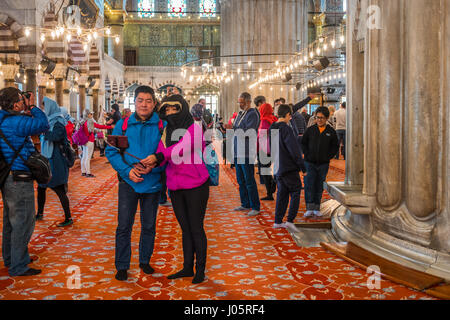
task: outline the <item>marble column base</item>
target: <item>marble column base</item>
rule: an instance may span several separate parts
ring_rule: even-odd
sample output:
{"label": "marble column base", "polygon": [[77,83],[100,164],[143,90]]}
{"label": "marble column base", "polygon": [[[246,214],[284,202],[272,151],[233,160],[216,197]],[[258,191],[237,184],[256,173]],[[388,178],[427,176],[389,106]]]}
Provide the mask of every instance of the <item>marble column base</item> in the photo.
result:
{"label": "marble column base", "polygon": [[450,254],[434,250],[403,240],[394,237],[374,228],[371,215],[363,214],[355,214],[344,206],[340,205],[334,212],[332,216],[332,231],[334,236],[341,242],[351,242],[379,256],[407,267],[446,279],[450,283]]}

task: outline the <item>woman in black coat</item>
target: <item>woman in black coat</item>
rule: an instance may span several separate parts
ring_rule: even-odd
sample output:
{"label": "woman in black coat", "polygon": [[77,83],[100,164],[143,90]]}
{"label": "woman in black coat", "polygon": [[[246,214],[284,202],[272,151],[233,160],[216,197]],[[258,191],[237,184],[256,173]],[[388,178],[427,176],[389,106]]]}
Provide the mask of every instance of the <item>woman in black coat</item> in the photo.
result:
{"label": "woman in black coat", "polygon": [[69,200],[67,196],[68,186],[69,169],[67,161],[61,151],[62,146],[66,143],[67,137],[67,133],[65,127],[66,121],[63,117],[60,109],[56,102],[46,97],[44,99],[45,112],[49,120],[50,130],[41,136],[41,154],[49,159],[52,175],[51,181],[46,185],[38,185],[38,212],[35,220],[42,220],[46,198],[46,192],[47,188],[52,189],[58,196],[64,210],[65,216],[65,220],[56,226],[63,227],[74,224],[71,216]]}

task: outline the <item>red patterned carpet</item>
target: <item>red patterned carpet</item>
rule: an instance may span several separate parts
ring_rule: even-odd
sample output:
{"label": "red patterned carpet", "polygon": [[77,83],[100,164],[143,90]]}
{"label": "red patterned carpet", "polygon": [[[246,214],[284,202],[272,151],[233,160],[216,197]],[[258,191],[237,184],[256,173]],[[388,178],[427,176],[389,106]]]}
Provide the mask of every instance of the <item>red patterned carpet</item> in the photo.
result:
{"label": "red patterned carpet", "polygon": [[[117,202],[117,177],[105,158],[95,158],[92,163],[95,179],[82,178],[78,168],[72,169],[69,189],[71,205],[75,222],[73,226],[63,229],[57,228],[55,224],[63,219],[63,213],[55,194],[48,190],[47,203],[44,221],[38,222],[30,246],[31,256],[38,259],[31,266],[43,269],[42,274],[34,277],[10,278],[0,258],[0,299],[7,300],[37,299],[54,300],[140,299],[187,300],[213,299],[228,300],[287,300],[306,299],[310,300],[335,299],[339,300],[368,299],[394,300],[405,299],[431,299],[431,297],[388,281],[381,281],[381,290],[369,290],[366,283],[369,277],[366,272],[351,265],[320,248],[299,248],[287,231],[272,229],[275,203],[264,203],[261,215],[253,219],[231,210],[240,204],[234,172],[225,168],[221,173],[221,186],[212,190],[205,225],[208,237],[207,281],[199,285],[191,285],[191,279],[168,280],[166,276],[182,267],[181,232],[171,209],[161,208],[158,218],[155,250],[151,263],[157,272],[150,276],[141,273],[138,264],[139,218],[136,219],[133,236],[133,252],[129,280],[124,283],[115,280],[114,255]],[[343,170],[336,168],[330,171],[329,179],[335,181],[344,180]],[[73,270],[79,268],[81,276],[78,289],[73,289]],[[305,207],[303,198],[298,220],[301,222]],[[263,187],[259,190],[264,197]],[[335,166],[342,168],[342,163]]]}

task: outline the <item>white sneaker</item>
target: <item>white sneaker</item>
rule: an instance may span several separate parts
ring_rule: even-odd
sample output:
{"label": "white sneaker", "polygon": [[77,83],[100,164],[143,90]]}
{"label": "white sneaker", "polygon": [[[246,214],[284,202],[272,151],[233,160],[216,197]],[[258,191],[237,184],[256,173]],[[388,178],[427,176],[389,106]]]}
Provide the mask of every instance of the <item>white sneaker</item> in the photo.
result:
{"label": "white sneaker", "polygon": [[322,215],[321,211],[314,211],[314,214],[315,216],[320,218],[323,217],[323,213]]}
{"label": "white sneaker", "polygon": [[249,212],[248,215],[249,216],[251,217],[256,216],[260,214],[260,211],[253,210]]}
{"label": "white sneaker", "polygon": [[276,224],[276,222],[273,227],[275,229],[277,229],[286,228],[286,224],[284,223],[280,224]]}
{"label": "white sneaker", "polygon": [[304,216],[305,218],[309,218],[314,216],[315,214],[315,212],[313,211],[307,211]]}
{"label": "white sneaker", "polygon": [[295,225],[295,224],[290,222],[286,222],[285,224],[287,229],[292,232],[294,233],[298,233],[299,231]]}

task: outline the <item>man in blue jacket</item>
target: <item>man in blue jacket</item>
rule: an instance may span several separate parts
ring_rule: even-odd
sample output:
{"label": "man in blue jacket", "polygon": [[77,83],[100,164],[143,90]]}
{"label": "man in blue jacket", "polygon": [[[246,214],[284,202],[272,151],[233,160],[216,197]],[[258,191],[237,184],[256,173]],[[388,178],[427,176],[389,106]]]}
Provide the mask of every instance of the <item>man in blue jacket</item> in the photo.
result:
{"label": "man in blue jacket", "polygon": [[[161,174],[164,168],[147,168],[139,166],[140,161],[109,146],[106,150],[106,155],[114,169],[118,172],[119,180],[119,189],[118,226],[116,232],[116,241],[115,264],[117,270],[116,279],[123,282],[128,279],[127,271],[130,267],[131,253],[131,235],[138,204],[140,205],[141,231],[139,250],[139,265],[145,274],[151,274],[155,271],[149,264],[154,248],[156,225],[156,220],[161,188]],[[129,148],[125,151],[139,158],[143,159],[156,152],[161,136],[160,119],[154,110],[157,103],[153,89],[147,86],[141,86],[135,90],[135,98],[136,112],[131,115],[124,126],[126,119],[120,120],[114,128],[113,135],[126,135],[129,143]]]}
{"label": "man in blue jacket", "polygon": [[35,202],[33,178],[29,169],[24,163],[35,150],[30,136],[40,134],[50,129],[47,117],[42,111],[34,105],[34,95],[28,99],[22,95],[18,89],[11,87],[0,90],[0,128],[1,132],[0,149],[7,164],[12,164],[10,172],[1,190],[4,204],[3,217],[3,234],[2,249],[3,259],[10,276],[31,276],[39,274],[41,270],[28,267],[31,261],[28,250],[28,246],[35,227]]}
{"label": "man in blue jacket", "polygon": [[239,187],[241,206],[235,209],[235,211],[249,211],[247,216],[256,216],[260,214],[260,201],[257,186],[254,175],[254,170],[256,155],[257,134],[260,121],[259,112],[255,109],[251,107],[252,99],[249,93],[244,92],[240,96],[238,101],[241,111],[234,123],[233,129],[235,130],[234,142],[234,158],[236,169],[237,180]]}

